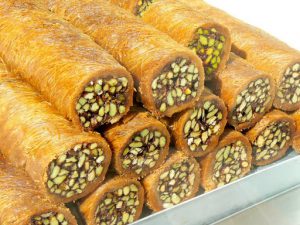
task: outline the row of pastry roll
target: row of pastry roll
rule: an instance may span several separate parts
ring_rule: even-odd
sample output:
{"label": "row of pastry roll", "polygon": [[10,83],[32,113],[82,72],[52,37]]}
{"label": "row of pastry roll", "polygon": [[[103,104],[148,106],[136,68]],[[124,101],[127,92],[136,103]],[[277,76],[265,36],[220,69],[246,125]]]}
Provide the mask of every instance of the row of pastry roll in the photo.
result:
{"label": "row of pastry roll", "polygon": [[67,1],[45,1],[48,9],[54,12],[87,34],[98,44],[106,50],[131,72],[135,83],[136,89],[144,107],[149,110],[152,114],[158,117],[166,116],[170,117],[175,113],[192,106],[200,97],[203,90],[204,76],[204,71],[201,59],[191,50],[179,44],[167,35],[144,23],[126,11],[104,0],[95,1],[87,0],[81,1],[73,0]]}
{"label": "row of pastry roll", "polygon": [[202,1],[194,0],[193,1],[185,0],[178,1],[172,0],[112,0],[110,1],[138,16],[147,23],[168,34],[178,42],[192,48],[203,61],[207,79],[213,79],[215,74],[222,70],[228,56],[227,44],[230,45],[231,39],[226,29],[229,29],[233,41],[232,51],[244,58],[252,64],[258,69],[270,74],[276,82],[276,92],[274,104],[275,107],[285,111],[293,111],[299,108],[300,104],[300,53],[266,33],[256,28],[244,23],[222,11],[213,7]]}
{"label": "row of pastry roll", "polygon": [[277,88],[273,106],[284,111],[294,111],[298,109],[300,105],[300,53],[286,44],[261,30],[237,19],[225,12],[212,6],[201,0],[179,0],[185,4],[189,5],[191,10],[195,10],[201,15],[206,16],[223,25],[229,29],[233,41],[232,51],[244,58],[252,64],[258,69],[267,72],[275,79]]}
{"label": "row of pastry roll", "polygon": [[1,155],[0,168],[0,191],[1,195],[0,206],[0,221],[1,225],[43,225],[47,224],[52,225],[77,225],[76,220],[66,207],[60,204],[53,202],[47,198],[45,194],[41,192],[28,175],[21,169],[17,169],[10,164],[4,161],[3,157]]}

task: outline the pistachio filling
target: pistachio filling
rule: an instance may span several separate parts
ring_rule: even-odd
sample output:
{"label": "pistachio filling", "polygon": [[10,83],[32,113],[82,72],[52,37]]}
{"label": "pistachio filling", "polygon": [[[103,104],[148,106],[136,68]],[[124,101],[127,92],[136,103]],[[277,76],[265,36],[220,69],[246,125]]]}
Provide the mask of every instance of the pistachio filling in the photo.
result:
{"label": "pistachio filling", "polygon": [[105,158],[104,154],[102,149],[98,143],[83,143],[77,145],[66,153],[60,156],[56,159],[52,161],[49,167],[48,172],[48,177],[47,186],[50,192],[51,193],[59,195],[68,198],[78,194],[82,193],[88,184],[94,181],[102,174],[103,168],[103,162]]}
{"label": "pistachio filling", "polygon": [[216,182],[218,187],[219,187],[234,181],[242,177],[243,175],[242,171],[249,166],[249,163],[247,159],[247,151],[245,146],[241,141],[237,141],[237,142],[231,144],[224,147],[217,151],[215,158],[215,163],[213,169],[213,181]]}
{"label": "pistachio filling", "polygon": [[189,119],[185,124],[184,129],[184,137],[188,144],[189,148],[192,152],[199,151],[205,151],[208,146],[211,137],[219,132],[221,125],[220,123],[223,117],[223,114],[214,101],[205,101],[202,107],[195,107]]}
{"label": "pistachio filling", "polygon": [[256,161],[260,161],[267,160],[276,156],[277,156],[281,149],[285,147],[288,142],[291,138],[290,130],[290,126],[289,122],[285,121],[278,121],[272,123],[265,129],[259,134],[253,143],[253,152],[254,158]]}
{"label": "pistachio filling", "polygon": [[242,123],[251,121],[254,117],[256,112],[257,113],[261,114],[265,113],[267,104],[271,101],[271,95],[270,88],[271,90],[270,81],[268,78],[260,78],[256,80],[251,82],[250,83],[246,89],[244,90],[237,96],[236,101],[236,105],[233,111],[232,115],[232,119],[237,121],[238,123]]}
{"label": "pistachio filling", "polygon": [[152,81],[152,94],[156,101],[156,106],[161,112],[165,112],[168,108],[173,106],[178,105],[192,98],[196,97],[199,84],[199,72],[197,67],[192,63],[186,59],[179,58],[173,62],[165,67],[160,75]]}
{"label": "pistachio filling", "polygon": [[133,222],[137,211],[137,208],[140,204],[138,196],[138,188],[134,183],[129,185],[125,186],[114,191],[106,193],[104,197],[100,201],[95,213],[96,223],[98,225],[123,225],[128,224]]}
{"label": "pistachio filling", "polygon": [[145,169],[149,169],[153,168],[156,164],[161,152],[166,145],[167,140],[165,136],[163,136],[161,132],[156,130],[144,129],[133,137],[130,143],[126,147],[123,152],[122,157],[122,165],[124,169],[134,170],[136,174],[141,174]]}
{"label": "pistachio filling", "polygon": [[196,175],[194,170],[195,164],[187,160],[175,163],[167,170],[160,175],[157,188],[158,194],[164,208],[169,208],[180,203],[186,198],[188,198],[192,193],[193,186],[195,181],[195,177]]}
{"label": "pistachio filling", "polygon": [[284,75],[277,93],[277,97],[280,98],[280,102],[282,103],[286,103],[291,104],[299,103],[300,99],[300,63],[297,63],[292,66],[288,68],[287,69]]}
{"label": "pistachio filling", "polygon": [[204,29],[205,28],[200,28],[196,31],[195,38],[189,45],[189,48],[193,49],[194,52],[202,59],[205,71],[205,74],[208,76],[215,73],[217,70],[220,63],[222,59],[223,51],[224,51],[225,37],[214,28]]}
{"label": "pistachio filling", "polygon": [[122,114],[125,113],[127,100],[126,94],[128,90],[128,79],[125,77],[121,77],[119,78],[99,79],[95,81],[91,81],[85,88],[80,97],[76,105],[76,109],[83,127],[87,129],[93,129],[97,127],[106,123],[113,123],[117,121],[116,118]]}
{"label": "pistachio filling", "polygon": [[45,213],[41,215],[37,215],[32,217],[31,220],[31,225],[68,225],[69,223],[63,214],[54,212],[48,212],[50,213]]}
{"label": "pistachio filling", "polygon": [[154,2],[156,1],[154,0],[139,0],[136,8],[136,13],[135,13],[136,15],[141,17],[147,9],[149,6],[150,5]]}

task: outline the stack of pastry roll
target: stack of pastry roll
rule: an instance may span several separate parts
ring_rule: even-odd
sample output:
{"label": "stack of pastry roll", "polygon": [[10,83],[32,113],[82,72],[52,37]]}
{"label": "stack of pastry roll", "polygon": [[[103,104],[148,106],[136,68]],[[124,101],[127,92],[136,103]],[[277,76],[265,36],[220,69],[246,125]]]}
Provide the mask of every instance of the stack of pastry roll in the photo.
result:
{"label": "stack of pastry roll", "polygon": [[99,134],[82,132],[74,127],[71,123],[62,116],[30,86],[6,71],[2,63],[1,65],[0,72],[0,141],[0,151],[6,159],[16,166],[24,168],[35,182],[37,182],[46,193],[56,201],[63,202],[68,202],[82,197],[92,191],[103,181],[109,165],[111,157],[111,152],[107,143]]}
{"label": "stack of pastry roll", "polygon": [[205,157],[201,161],[202,170],[201,183],[206,192],[234,181],[244,176],[249,173],[251,168],[252,154],[252,150],[251,145],[247,138],[241,133],[237,131],[230,130],[226,130],[222,136],[218,145],[214,151],[210,153]]}
{"label": "stack of pastry roll", "polygon": [[110,55],[88,37],[82,33],[77,29],[65,21],[48,12],[44,12],[25,2],[13,0],[15,1],[2,1],[0,5],[0,54],[10,70],[18,74],[42,93],[63,115],[72,120],[74,124],[82,127],[86,130],[91,130],[105,123],[113,123],[119,120],[122,116],[128,112],[129,108],[132,104],[133,92],[133,81],[131,75]]}
{"label": "stack of pastry roll", "polygon": [[271,75],[267,74],[256,69],[246,61],[232,53],[225,69],[218,76],[219,81],[217,82],[218,86],[214,88],[220,89],[220,96],[224,101],[228,109],[228,123],[233,126],[237,130],[244,130],[254,126],[271,107],[274,99],[275,91],[275,83]]}
{"label": "stack of pastry roll", "polygon": [[274,110],[264,116],[254,127],[247,132],[246,136],[250,141],[252,145],[253,151],[253,164],[259,166],[269,164],[283,157],[288,149],[292,144],[293,139],[295,131],[295,123],[292,117],[278,110]]}
{"label": "stack of pastry roll", "polygon": [[39,189],[33,182],[31,179],[23,170],[15,168],[10,164],[3,161],[3,157],[1,155],[0,170],[0,192],[1,196],[0,203],[0,221],[1,225],[47,225],[45,224],[54,225],[77,225],[77,222],[68,209],[61,204],[55,203],[49,200]]}
{"label": "stack of pastry roll", "polygon": [[136,15],[141,17],[143,21],[152,25],[163,32],[167,33],[176,41],[194,50],[197,55],[202,59],[205,71],[205,76],[206,80],[210,80],[214,78],[218,72],[223,70],[228,59],[231,47],[231,38],[228,29],[224,26],[217,23],[202,15],[197,12],[192,10],[184,4],[175,0],[157,0],[153,1],[143,0],[110,0],[114,3]]}
{"label": "stack of pastry roll", "polygon": [[164,161],[169,152],[170,136],[166,127],[163,123],[156,119],[146,112],[132,112],[115,125],[109,128],[104,132],[104,136],[111,146],[113,150],[113,167],[118,174],[134,177],[142,177],[148,174],[152,171],[160,166]]}
{"label": "stack of pastry roll", "polygon": [[198,162],[192,157],[187,156],[180,151],[177,151],[159,168],[155,171],[143,179],[143,184],[145,189],[146,195],[146,200],[148,207],[154,211],[159,211],[163,209],[169,208],[191,198],[195,196],[199,190],[200,184],[200,168]]}
{"label": "stack of pastry roll", "polygon": [[296,124],[296,131],[293,141],[293,147],[297,153],[300,153],[300,109],[298,110],[292,115],[294,120],[295,120]]}
{"label": "stack of pastry roll", "polygon": [[68,0],[64,1],[56,0],[46,0],[49,9],[67,20],[90,36],[100,45],[109,52],[123,65],[132,73],[138,93],[145,108],[158,117],[165,116],[169,117],[176,113],[194,105],[199,98],[203,90],[204,76],[204,72],[201,60],[193,51],[179,44],[167,35],[146,24],[127,11],[112,4],[105,0]]}
{"label": "stack of pastry roll", "polygon": [[205,89],[200,99],[193,108],[185,110],[174,116],[169,124],[172,131],[173,138],[176,148],[184,152],[188,155],[195,157],[201,157],[207,154],[212,151],[216,147],[218,143],[219,137],[223,132],[227,121],[227,109],[222,99],[215,95],[211,93],[210,89]]}
{"label": "stack of pastry roll", "polygon": [[88,196],[80,202],[80,210],[82,214],[85,219],[87,225],[103,225],[114,224],[123,225],[128,224],[133,222],[139,218],[142,212],[144,201],[144,190],[142,186],[139,182],[132,178],[128,178],[122,177],[117,176],[108,180],[102,185],[93,193]]}
{"label": "stack of pastry roll", "polygon": [[286,44],[263,31],[257,28],[243,22],[235,18],[223,11],[209,5],[203,1],[199,0],[179,0],[188,5],[199,13],[212,19],[228,28],[231,34],[233,43],[232,50],[239,55],[246,59],[257,68],[268,73],[275,79],[277,89],[273,106],[285,111],[294,111],[300,107],[300,52],[290,47]]}

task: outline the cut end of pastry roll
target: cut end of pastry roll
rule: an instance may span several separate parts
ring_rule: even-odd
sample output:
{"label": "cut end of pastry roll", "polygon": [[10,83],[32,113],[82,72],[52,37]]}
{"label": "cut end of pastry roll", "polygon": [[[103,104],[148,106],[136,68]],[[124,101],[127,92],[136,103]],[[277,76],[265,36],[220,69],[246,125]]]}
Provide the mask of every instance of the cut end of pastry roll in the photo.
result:
{"label": "cut end of pastry roll", "polygon": [[144,202],[144,190],[142,186],[139,182],[135,180],[122,177],[116,177],[106,182],[106,183],[101,186],[93,193],[86,198],[80,205],[80,209],[88,225],[118,224],[125,225],[133,222],[139,218],[141,214]]}
{"label": "cut end of pastry roll", "polygon": [[156,78],[152,80],[151,85],[152,96],[155,103],[155,106],[158,111],[158,114],[170,116],[179,111],[182,106],[188,104],[199,96],[202,90],[203,86],[203,73],[198,68],[196,64],[189,59],[180,57],[168,63],[160,72]]}
{"label": "cut end of pastry roll", "polygon": [[225,70],[221,72],[220,76],[221,84],[221,97],[228,108],[228,121],[230,125],[234,126],[236,130],[244,130],[254,126],[255,123],[260,120],[265,113],[272,107],[275,93],[275,82],[270,75],[269,75],[257,70],[251,65],[239,57],[231,53],[230,59]]}
{"label": "cut end of pastry roll", "polygon": [[105,136],[113,148],[113,161],[114,167],[117,173],[135,177],[142,177],[148,174],[153,170],[160,166],[164,161],[169,152],[170,136],[165,125],[153,117],[149,113],[143,112],[133,113],[125,117],[122,121],[106,131]]}
{"label": "cut end of pastry roll", "polygon": [[62,154],[57,157],[50,163],[48,168],[46,185],[50,193],[60,198],[65,198],[67,203],[86,195],[89,192],[93,190],[93,187],[103,181],[106,173],[108,169],[111,158],[111,153],[107,144],[96,142],[84,142],[77,144],[63,154]]}
{"label": "cut end of pastry roll", "polygon": [[231,114],[231,116],[233,123],[238,124],[249,123],[255,118],[256,114],[265,114],[268,107],[272,102],[271,84],[271,80],[267,77],[260,77],[254,80],[253,80],[237,95],[236,99],[236,104]]}
{"label": "cut end of pastry roll", "polygon": [[253,164],[260,166],[269,164],[283,157],[287,151],[288,147],[292,145],[292,142],[295,131],[295,122],[291,117],[284,113],[278,110],[273,110],[273,111],[265,115],[252,129],[248,131],[246,135],[252,144],[253,152]]}
{"label": "cut end of pastry roll", "polygon": [[44,213],[32,216],[30,221],[30,225],[69,225],[71,224],[65,216],[64,214],[53,211],[49,211],[51,212],[44,212]]}
{"label": "cut end of pastry roll", "polygon": [[174,118],[174,123],[172,123],[172,131],[174,138],[176,148],[183,151],[189,155],[196,157],[200,157],[207,154],[211,151],[217,146],[219,137],[223,133],[227,120],[227,110],[225,105],[223,101],[218,97],[212,94],[207,90],[205,90],[201,97],[200,101],[198,102],[194,108],[184,111]]}
{"label": "cut end of pastry roll", "polygon": [[155,211],[159,211],[171,207],[191,198],[195,196],[199,189],[200,181],[200,170],[198,162],[194,158],[186,156],[182,152],[177,152],[168,159],[165,164],[151,174],[144,178],[143,182],[146,193],[146,197],[147,203],[150,208]]}
{"label": "cut end of pastry roll", "polygon": [[224,68],[226,63],[228,59],[231,46],[231,41],[229,32],[219,25],[213,23],[213,24],[198,28],[195,34],[194,40],[192,40],[188,47],[190,47],[202,60],[205,72],[206,80],[211,80],[212,75],[216,74]]}
{"label": "cut end of pastry roll", "polygon": [[300,106],[300,59],[299,61],[292,64],[285,70],[281,80],[279,84],[278,85],[278,89],[275,97],[274,104],[275,107],[280,109],[281,108],[284,110],[288,111],[292,111],[298,109]]}
{"label": "cut end of pastry roll", "polygon": [[93,130],[98,127],[104,124],[112,124],[116,122],[124,115],[128,112],[130,107],[132,104],[133,82],[131,77],[125,76],[120,75],[119,77],[111,76],[107,77],[103,77],[89,82],[84,88],[76,104],[76,111],[80,120],[81,125],[83,126],[85,130]]}
{"label": "cut end of pastry roll", "polygon": [[209,154],[201,161],[202,169],[202,178],[201,182],[203,187],[206,191],[209,191],[219,187],[223,186],[240,178],[244,176],[250,172],[252,156],[252,151],[251,146],[247,138],[239,132],[235,131],[226,131],[219,143],[219,144],[215,151]]}

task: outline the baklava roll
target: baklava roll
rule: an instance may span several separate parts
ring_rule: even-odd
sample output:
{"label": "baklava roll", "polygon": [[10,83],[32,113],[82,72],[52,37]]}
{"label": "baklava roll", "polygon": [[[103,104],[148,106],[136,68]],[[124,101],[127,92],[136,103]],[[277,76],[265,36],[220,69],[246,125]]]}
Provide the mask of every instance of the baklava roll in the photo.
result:
{"label": "baklava roll", "polygon": [[243,130],[254,126],[271,107],[274,99],[275,91],[275,83],[273,79],[270,75],[255,69],[254,67],[241,58],[231,53],[230,59],[225,70],[219,74],[219,78],[220,82],[218,82],[220,91],[220,96],[224,101],[228,109],[228,123],[233,126],[237,130]]}
{"label": "baklava roll", "polygon": [[294,111],[300,107],[300,52],[296,50],[262,30],[237,19],[225,12],[221,10],[209,5],[203,1],[197,0],[180,0],[203,15],[213,19],[217,22],[227,27],[231,34],[233,44],[232,51],[244,58],[252,64],[258,69],[264,71],[272,76],[276,82],[277,91],[273,105],[275,107],[285,111]]}
{"label": "baklava roll", "polygon": [[106,0],[68,0],[64,1],[56,0],[48,0],[50,10],[55,12],[92,37],[95,41],[109,52],[123,65],[131,72],[135,81],[136,88],[143,104],[150,112],[156,116],[171,116],[175,113],[192,106],[199,98],[203,90],[204,72],[201,60],[192,51],[176,42],[167,35],[144,23],[129,12],[110,3]]}
{"label": "baklava roll", "polygon": [[104,132],[104,136],[113,149],[113,167],[118,174],[124,175],[131,177],[143,177],[160,166],[164,161],[169,152],[170,136],[165,125],[146,112],[142,112],[138,113],[133,113],[136,115],[129,115],[124,117],[121,121]]}
{"label": "baklava roll", "polygon": [[209,191],[234,181],[244,176],[250,172],[251,166],[252,154],[252,150],[251,145],[248,140],[244,135],[239,132],[235,131],[226,130],[222,136],[218,145],[215,150],[202,159],[200,163],[201,163],[202,169],[201,184],[205,191]]}
{"label": "baklava roll", "polygon": [[82,201],[80,204],[80,210],[86,222],[86,225],[96,225],[113,224],[124,225],[129,224],[133,222],[139,218],[142,212],[144,201],[144,190],[142,186],[139,182],[132,178],[120,177],[115,177],[109,180],[102,185],[94,192],[84,199]]}
{"label": "baklava roll", "polygon": [[213,150],[218,145],[219,137],[223,132],[227,122],[227,109],[222,99],[217,96],[213,94],[207,89],[205,89],[201,97],[201,98],[193,108],[184,111],[176,115],[172,120],[170,127],[172,131],[172,136],[174,140],[176,148],[181,151],[185,153],[194,157],[201,157],[207,154]]}
{"label": "baklava roll", "polygon": [[0,169],[0,221],[1,225],[43,225],[47,224],[52,225],[77,225],[76,220],[67,208],[61,204],[59,204],[52,202],[44,195],[23,170],[15,168],[12,165],[5,163],[1,156]]}
{"label": "baklava roll", "polygon": [[10,71],[18,74],[42,93],[64,116],[73,121],[74,124],[81,127],[86,130],[92,130],[101,125],[118,121],[123,115],[127,113],[132,104],[133,94],[133,79],[127,70],[118,63],[115,59],[99,46],[89,37],[65,21],[48,12],[39,10],[29,6],[21,1],[14,0],[0,2],[0,55],[2,56]]}
{"label": "baklava roll", "polygon": [[11,162],[16,166],[24,168],[33,180],[52,198],[56,201],[63,202],[69,202],[82,197],[92,191],[103,181],[110,163],[111,156],[111,152],[107,143],[99,134],[82,132],[76,128],[67,120],[61,115],[30,86],[1,68],[0,75],[0,150],[6,159]]}
{"label": "baklava roll", "polygon": [[298,110],[292,115],[294,120],[295,120],[296,124],[296,131],[295,135],[293,139],[293,146],[294,150],[298,153],[300,153],[300,109]]}
{"label": "baklava roll", "polygon": [[295,122],[292,117],[278,110],[274,110],[264,116],[252,129],[247,132],[246,136],[250,141],[252,145],[253,153],[253,159],[252,163],[255,165],[260,166],[269,164],[283,157],[288,149],[292,144],[293,139],[296,127],[295,126]]}
{"label": "baklava roll", "polygon": [[189,157],[182,153],[179,151],[174,154],[158,169],[143,179],[143,184],[145,189],[146,195],[146,200],[148,207],[154,211],[159,211],[171,207],[189,199],[195,196],[199,190],[200,184],[200,168],[198,163],[193,157]]}
{"label": "baklava roll", "polygon": [[143,21],[152,25],[156,28],[166,33],[179,43],[190,48],[202,59],[205,72],[205,79],[210,80],[216,76],[219,72],[223,70],[229,57],[231,46],[231,38],[228,29],[224,26],[217,23],[205,16],[203,16],[194,10],[192,10],[184,4],[175,0],[157,0],[153,1],[145,0],[109,0],[112,2],[140,17]]}

